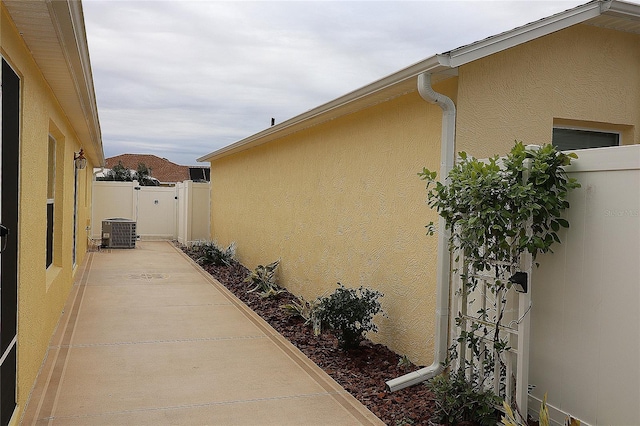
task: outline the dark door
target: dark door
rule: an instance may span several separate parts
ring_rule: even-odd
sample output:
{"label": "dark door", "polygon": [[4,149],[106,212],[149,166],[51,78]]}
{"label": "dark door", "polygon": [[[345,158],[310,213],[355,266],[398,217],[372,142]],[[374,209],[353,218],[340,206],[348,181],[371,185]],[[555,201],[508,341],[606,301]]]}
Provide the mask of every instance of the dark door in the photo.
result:
{"label": "dark door", "polygon": [[0,395],[0,424],[7,425],[16,407],[17,298],[18,197],[20,98],[20,79],[3,58],[0,77],[1,85],[0,96],[1,104],[0,177],[0,239]]}

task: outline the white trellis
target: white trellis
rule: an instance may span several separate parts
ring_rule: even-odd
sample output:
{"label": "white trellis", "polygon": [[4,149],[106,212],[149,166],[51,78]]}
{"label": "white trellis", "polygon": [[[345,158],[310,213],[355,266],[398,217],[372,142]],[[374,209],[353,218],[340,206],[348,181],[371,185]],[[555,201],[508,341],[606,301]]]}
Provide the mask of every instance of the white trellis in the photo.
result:
{"label": "white trellis", "polygon": [[[464,253],[454,253],[455,258],[451,294],[451,327],[452,345],[457,345],[458,359],[451,360],[453,369],[464,365],[469,378],[473,369],[477,372],[486,389],[491,389],[509,404],[515,402],[521,414],[526,418],[528,407],[528,388],[529,356],[531,292],[532,257],[527,251],[512,263],[496,261],[489,261],[490,268],[480,271],[473,270],[474,259],[465,259]],[[497,280],[505,283],[516,276],[523,278],[526,291],[516,291],[517,286],[513,285],[495,292]],[[470,333],[478,342],[479,354],[474,354],[472,349],[467,344],[468,340],[456,341],[464,333]],[[490,371],[483,371],[483,361],[487,355],[494,358],[494,368]],[[506,348],[501,351],[493,347],[496,341],[506,341]],[[528,150],[536,150],[538,146],[527,146]],[[525,172],[523,178],[526,182],[529,174]]]}
{"label": "white trellis", "polygon": [[[479,339],[478,345],[482,352],[499,356],[493,347],[496,330],[500,339],[506,341],[508,348],[503,351],[500,360],[495,358],[494,369],[490,373],[482,369],[483,354],[478,359],[464,341],[457,343],[458,358],[453,361],[453,369],[469,363],[462,362],[466,359],[470,363],[476,363],[475,367],[485,387],[492,390],[510,404],[515,401],[521,413],[527,414],[530,319],[529,313],[531,306],[530,280],[532,264],[530,255],[524,255],[518,264],[510,264],[494,262],[492,270],[478,272],[473,270],[472,264],[460,254],[456,267],[457,271],[454,275],[452,290],[454,296],[452,300],[451,336],[455,339],[463,332],[472,333]],[[495,287],[496,280],[507,280],[517,272],[525,272],[528,292],[524,293],[516,292],[514,287],[496,294],[490,290]],[[464,291],[465,286],[473,286],[473,291]]]}

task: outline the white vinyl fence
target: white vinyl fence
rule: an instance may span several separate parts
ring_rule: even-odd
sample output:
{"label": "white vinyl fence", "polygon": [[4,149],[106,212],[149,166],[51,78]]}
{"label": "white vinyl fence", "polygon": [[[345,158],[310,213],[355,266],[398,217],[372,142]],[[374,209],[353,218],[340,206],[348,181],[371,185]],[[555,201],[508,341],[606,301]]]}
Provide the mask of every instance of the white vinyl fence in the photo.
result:
{"label": "white vinyl fence", "polygon": [[211,218],[210,213],[210,184],[206,183],[195,183],[192,181],[186,181],[176,185],[176,190],[178,205],[178,220],[177,239],[179,243],[184,244],[192,241],[209,239]]}
{"label": "white vinyl fence", "polygon": [[191,181],[180,183],[173,187],[147,186],[139,186],[137,182],[95,181],[93,189],[92,224],[89,237],[95,240],[100,239],[102,221],[111,218],[123,218],[137,221],[137,234],[143,239],[177,240],[182,243],[210,238],[209,227],[210,218],[209,195],[209,183],[195,183]]}
{"label": "white vinyl fence", "polygon": [[533,414],[539,409],[541,398],[547,393],[550,413],[554,424],[560,424],[568,414],[588,425],[638,425],[640,414],[640,145],[625,146],[577,151],[579,158],[566,170],[581,183],[582,187],[571,193],[569,200],[571,204],[567,217],[571,227],[560,235],[563,244],[554,247],[555,253],[538,257],[540,268],[533,268],[529,383],[533,387],[529,399],[529,411]]}

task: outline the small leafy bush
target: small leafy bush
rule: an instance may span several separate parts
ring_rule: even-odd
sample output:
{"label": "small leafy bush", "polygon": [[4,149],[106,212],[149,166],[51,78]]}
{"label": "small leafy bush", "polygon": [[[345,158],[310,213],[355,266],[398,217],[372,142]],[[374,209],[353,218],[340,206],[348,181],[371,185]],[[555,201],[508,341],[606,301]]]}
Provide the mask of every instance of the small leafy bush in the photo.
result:
{"label": "small leafy bush", "polygon": [[340,346],[343,350],[357,348],[363,339],[366,332],[377,331],[377,327],[373,322],[373,317],[381,311],[381,305],[378,299],[384,295],[377,291],[361,287],[357,289],[346,288],[338,282],[339,287],[330,296],[322,298],[319,309],[319,315],[322,325],[334,330]]}
{"label": "small leafy bush", "polygon": [[440,375],[432,379],[427,385],[435,397],[435,407],[433,420],[445,425],[453,425],[465,421],[472,421],[483,426],[494,426],[501,420],[497,408],[501,403],[501,399],[490,390],[483,389],[481,385],[468,380],[462,370],[457,371]]}
{"label": "small leafy bush", "polygon": [[259,292],[260,296],[265,298],[278,295],[285,291],[277,285],[275,276],[277,267],[278,267],[280,260],[277,260],[265,266],[263,265],[258,265],[252,273],[244,280],[253,286],[248,292]]}
{"label": "small leafy bush", "polygon": [[201,242],[197,242],[191,247],[191,252],[199,256],[196,261],[202,265],[226,266],[230,266],[235,257],[236,247],[235,242],[233,242],[226,248],[219,247],[216,242],[210,241],[203,241]]}
{"label": "small leafy bush", "polygon": [[413,367],[413,363],[410,360],[407,355],[402,355],[399,359],[397,366],[401,369],[404,370],[409,369]]}
{"label": "small leafy bush", "polygon": [[313,326],[314,335],[318,336],[321,332],[321,321],[319,317],[319,311],[321,300],[321,298],[318,298],[313,301],[307,301],[302,296],[298,296],[296,301],[280,306],[294,316],[298,316],[304,319],[304,326]]}

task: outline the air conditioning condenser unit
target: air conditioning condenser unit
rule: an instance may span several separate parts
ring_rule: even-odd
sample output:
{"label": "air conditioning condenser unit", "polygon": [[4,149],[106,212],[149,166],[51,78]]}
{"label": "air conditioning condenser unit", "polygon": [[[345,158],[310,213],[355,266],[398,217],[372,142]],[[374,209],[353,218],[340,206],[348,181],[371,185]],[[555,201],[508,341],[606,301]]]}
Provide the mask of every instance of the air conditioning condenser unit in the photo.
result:
{"label": "air conditioning condenser unit", "polygon": [[136,223],[135,221],[123,218],[111,218],[102,221],[102,247],[109,248],[135,248],[137,236],[136,231]]}

